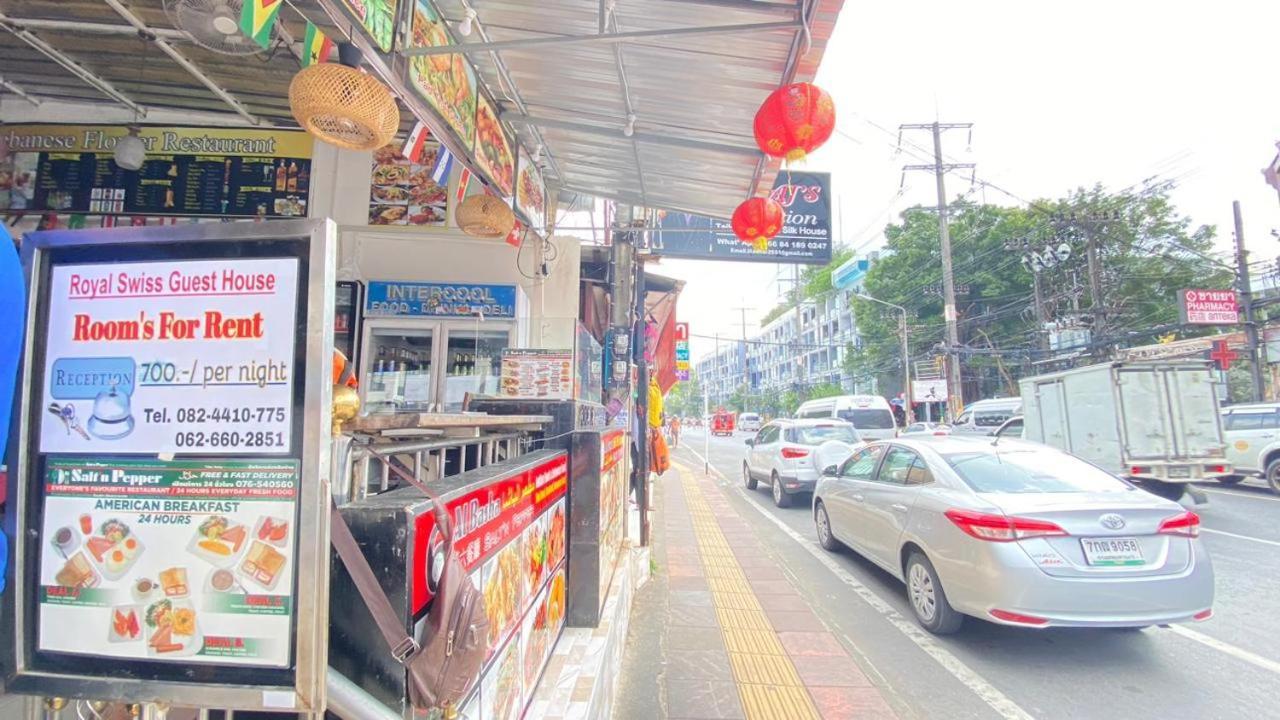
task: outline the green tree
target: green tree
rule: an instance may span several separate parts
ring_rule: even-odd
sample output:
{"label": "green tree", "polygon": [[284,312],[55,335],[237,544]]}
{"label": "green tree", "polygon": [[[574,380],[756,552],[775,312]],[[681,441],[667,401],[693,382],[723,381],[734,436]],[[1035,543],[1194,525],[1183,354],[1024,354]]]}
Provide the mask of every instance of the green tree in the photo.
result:
{"label": "green tree", "polygon": [[695,377],[688,381],[677,382],[671,389],[665,399],[665,406],[668,415],[676,414],[685,417],[698,417],[702,416],[703,398],[701,385]]}
{"label": "green tree", "polygon": [[[1047,318],[1092,323],[1086,248],[1091,241],[1098,245],[1105,302],[1101,328],[1083,362],[1100,360],[1113,347],[1151,342],[1155,333],[1177,322],[1176,290],[1188,287],[1229,288],[1230,274],[1199,257],[1212,252],[1213,228],[1195,227],[1169,201],[1170,184],[1111,193],[1099,186],[1075,191],[1063,199],[1034,202],[1030,208],[992,206],[959,201],[951,205],[951,237],[963,374],[966,399],[1008,392],[1008,383],[1031,368],[1031,361],[1047,358],[1035,320],[1031,271],[1022,263],[1023,253],[1066,244],[1071,257],[1040,274]],[[942,314],[940,246],[936,213],[912,207],[886,229],[886,252],[867,274],[864,287],[867,295],[909,308],[910,357],[919,362],[944,352],[945,330]],[[845,370],[855,377],[875,376],[885,389],[901,386],[900,315],[888,307],[854,298],[854,314],[864,342],[862,350],[846,353]],[[1081,218],[1107,217],[1103,222],[1082,222]]]}

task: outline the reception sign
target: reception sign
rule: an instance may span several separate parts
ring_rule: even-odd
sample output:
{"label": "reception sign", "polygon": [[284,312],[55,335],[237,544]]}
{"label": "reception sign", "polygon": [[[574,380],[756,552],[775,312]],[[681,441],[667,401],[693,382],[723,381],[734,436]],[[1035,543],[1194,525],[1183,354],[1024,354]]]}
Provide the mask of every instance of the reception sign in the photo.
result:
{"label": "reception sign", "polygon": [[687,213],[667,212],[652,237],[651,250],[659,256],[714,260],[806,264],[824,264],[830,261],[832,249],[830,178],[828,173],[779,171],[770,196],[782,205],[784,212],[784,226],[779,235],[769,242],[767,250],[759,252],[736,237],[727,221]]}

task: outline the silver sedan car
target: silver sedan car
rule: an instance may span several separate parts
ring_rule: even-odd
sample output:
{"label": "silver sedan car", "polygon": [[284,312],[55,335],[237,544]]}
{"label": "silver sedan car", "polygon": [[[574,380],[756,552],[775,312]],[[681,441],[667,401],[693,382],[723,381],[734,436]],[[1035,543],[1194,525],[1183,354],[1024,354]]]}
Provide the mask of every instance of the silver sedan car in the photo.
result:
{"label": "silver sedan car", "polygon": [[1214,570],[1199,537],[1199,516],[1177,504],[1147,493],[1071,455],[1038,444],[1004,439],[929,436],[872,443],[858,450],[840,465],[825,467],[814,495],[813,510],[819,542],[829,551],[848,546],[906,583],[909,602],[920,625],[940,635],[957,631],[966,615],[1006,625],[1138,628],[1150,625],[1209,619],[1214,596]]}

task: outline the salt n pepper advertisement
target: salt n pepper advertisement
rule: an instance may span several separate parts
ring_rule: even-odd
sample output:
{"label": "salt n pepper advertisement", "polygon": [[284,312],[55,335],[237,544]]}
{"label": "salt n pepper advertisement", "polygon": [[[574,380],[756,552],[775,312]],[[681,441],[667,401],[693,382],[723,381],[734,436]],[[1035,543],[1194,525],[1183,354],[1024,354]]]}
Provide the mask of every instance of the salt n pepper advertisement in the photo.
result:
{"label": "salt n pepper advertisement", "polygon": [[295,527],[300,465],[292,459],[212,462],[60,458],[49,460],[45,474],[45,506],[40,537],[38,649],[93,656],[191,664],[289,666],[296,548]]}
{"label": "salt n pepper advertisement", "polygon": [[727,221],[687,213],[667,212],[660,219],[659,230],[652,235],[651,248],[656,255],[698,259],[801,264],[825,264],[831,260],[832,244],[830,173],[781,171],[777,175],[770,197],[779,202],[784,212],[784,225],[779,235],[769,242],[767,250],[759,251],[736,237]]}
{"label": "salt n pepper advertisement", "polygon": [[297,326],[298,260],[291,258],[145,262],[54,266],[51,273],[45,349],[44,386],[39,441],[41,453],[114,453],[227,455],[241,453],[284,454],[290,451],[292,428],[294,365]]}

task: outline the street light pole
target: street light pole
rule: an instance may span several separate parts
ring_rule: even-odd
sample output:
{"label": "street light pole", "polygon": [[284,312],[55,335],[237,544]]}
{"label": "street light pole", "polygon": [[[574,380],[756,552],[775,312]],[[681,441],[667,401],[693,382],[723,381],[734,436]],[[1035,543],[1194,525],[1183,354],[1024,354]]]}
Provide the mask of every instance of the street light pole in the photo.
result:
{"label": "street light pole", "polygon": [[857,297],[895,309],[901,313],[901,347],[903,370],[903,382],[904,416],[908,425],[913,422],[913,411],[911,405],[910,365],[910,355],[908,337],[907,308],[860,293],[851,293]]}

